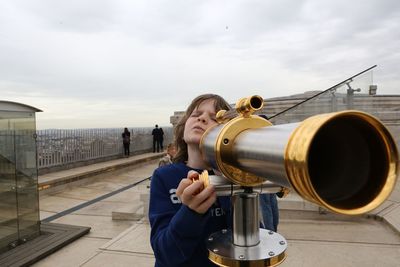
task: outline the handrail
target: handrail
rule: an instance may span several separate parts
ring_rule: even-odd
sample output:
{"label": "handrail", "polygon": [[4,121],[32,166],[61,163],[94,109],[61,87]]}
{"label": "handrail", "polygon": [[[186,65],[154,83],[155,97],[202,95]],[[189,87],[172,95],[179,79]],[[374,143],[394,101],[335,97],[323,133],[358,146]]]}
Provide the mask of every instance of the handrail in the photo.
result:
{"label": "handrail", "polygon": [[347,83],[356,77],[378,66],[376,65],[374,65],[370,67],[348,78],[327,89],[316,94],[294,105],[272,116],[268,117],[269,120],[292,109],[321,95],[338,87],[342,86],[342,85]]}

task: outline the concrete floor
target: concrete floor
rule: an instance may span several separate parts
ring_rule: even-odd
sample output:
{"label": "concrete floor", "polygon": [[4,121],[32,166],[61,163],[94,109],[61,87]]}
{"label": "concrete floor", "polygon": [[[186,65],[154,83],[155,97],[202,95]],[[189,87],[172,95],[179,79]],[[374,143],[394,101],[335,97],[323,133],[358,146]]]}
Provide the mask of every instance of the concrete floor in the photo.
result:
{"label": "concrete floor", "polygon": [[[317,207],[307,203],[295,196],[291,196],[285,199],[279,199],[281,218],[278,232],[288,240],[287,258],[280,266],[288,267],[297,266],[400,266],[400,211],[400,192],[397,187],[391,197],[376,213],[384,216],[357,217],[333,216],[329,214],[320,214]],[[128,209],[140,202],[140,195],[148,192],[148,180],[139,185],[57,219],[51,222],[91,227],[90,233],[35,264],[36,266],[154,266],[154,257],[149,242],[150,226],[143,217],[140,221],[125,220],[112,220],[112,211]],[[47,194],[42,192],[40,198],[40,215],[42,219],[141,180],[150,176],[158,163],[154,161],[133,168],[120,170],[88,180],[88,183],[77,186],[67,186],[60,191]]]}

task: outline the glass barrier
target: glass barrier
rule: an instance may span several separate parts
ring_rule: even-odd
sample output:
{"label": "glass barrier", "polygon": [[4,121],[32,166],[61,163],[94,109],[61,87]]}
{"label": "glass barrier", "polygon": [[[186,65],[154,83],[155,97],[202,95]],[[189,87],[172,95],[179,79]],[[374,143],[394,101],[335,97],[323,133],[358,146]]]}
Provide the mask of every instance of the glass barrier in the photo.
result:
{"label": "glass barrier", "polygon": [[0,251],[5,251],[40,234],[40,228],[38,196],[37,186],[38,182],[36,163],[35,114],[30,112],[8,112],[0,111],[0,172],[1,176],[0,183]]}
{"label": "glass barrier", "polygon": [[1,119],[2,115],[0,112],[0,252],[7,250],[9,244],[18,239],[17,203],[16,190],[15,164],[12,160],[15,158],[14,143],[14,139],[9,128],[10,119]]}

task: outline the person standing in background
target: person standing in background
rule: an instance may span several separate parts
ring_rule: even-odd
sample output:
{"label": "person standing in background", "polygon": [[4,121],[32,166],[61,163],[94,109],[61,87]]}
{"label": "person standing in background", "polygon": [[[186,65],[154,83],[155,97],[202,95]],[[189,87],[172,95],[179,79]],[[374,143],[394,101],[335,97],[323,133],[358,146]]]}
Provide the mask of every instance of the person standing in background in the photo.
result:
{"label": "person standing in background", "polygon": [[163,129],[161,127],[159,128],[160,132],[160,143],[161,151],[163,151],[163,147],[164,135]]}
{"label": "person standing in background", "polygon": [[130,137],[131,135],[128,129],[129,128],[124,128],[124,132],[122,134],[123,143],[124,151],[124,155],[125,157],[129,157],[130,153]]}
{"label": "person standing in background", "polygon": [[156,153],[160,152],[160,139],[161,133],[160,128],[159,130],[157,123],[152,131],[153,139],[153,153],[158,152]]}
{"label": "person standing in background", "polygon": [[[279,221],[279,210],[277,198],[277,194],[273,193],[267,193],[265,194],[260,194],[259,199],[262,221],[262,223],[265,229],[271,230],[277,232]],[[267,120],[269,119],[265,116],[267,115],[260,114],[259,116]]]}
{"label": "person standing in background", "polygon": [[259,197],[259,201],[261,213],[261,217],[263,226],[263,228],[277,232],[278,228],[279,220],[279,213],[277,197],[275,193],[268,193],[264,194],[260,194]]}

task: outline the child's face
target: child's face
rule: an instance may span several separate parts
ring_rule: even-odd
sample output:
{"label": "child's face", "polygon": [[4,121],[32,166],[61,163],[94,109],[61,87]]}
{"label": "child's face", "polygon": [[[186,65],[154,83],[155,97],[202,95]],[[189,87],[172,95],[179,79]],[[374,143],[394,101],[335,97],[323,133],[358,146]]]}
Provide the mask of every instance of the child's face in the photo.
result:
{"label": "child's face", "polygon": [[167,153],[172,157],[174,157],[176,153],[176,150],[175,146],[173,146],[169,148],[168,149]]}
{"label": "child's face", "polygon": [[185,124],[184,134],[183,137],[184,141],[188,144],[196,144],[198,145],[203,134],[207,129],[217,124],[216,119],[216,112],[214,106],[215,99],[207,99],[200,103],[200,105],[196,108],[193,111],[190,115]]}

